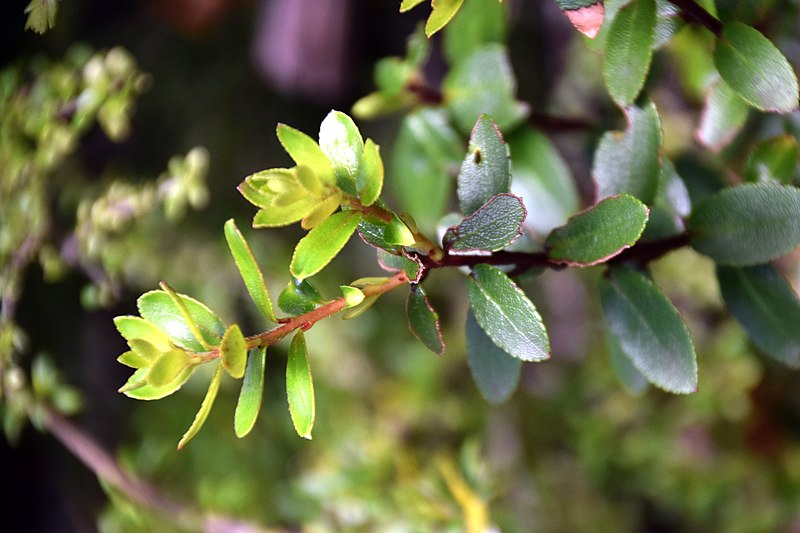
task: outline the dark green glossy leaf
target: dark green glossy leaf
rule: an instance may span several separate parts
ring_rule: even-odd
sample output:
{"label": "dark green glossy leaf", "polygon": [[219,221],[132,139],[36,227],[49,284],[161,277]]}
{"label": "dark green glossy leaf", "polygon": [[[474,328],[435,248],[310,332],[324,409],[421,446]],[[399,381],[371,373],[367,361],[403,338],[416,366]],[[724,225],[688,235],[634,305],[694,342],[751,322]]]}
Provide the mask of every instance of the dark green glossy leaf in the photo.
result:
{"label": "dark green glossy leaf", "polygon": [[412,213],[424,232],[433,232],[439,219],[443,215],[452,190],[453,177],[463,156],[464,151],[461,139],[449,123],[445,110],[425,107],[408,114],[402,121],[394,147],[391,160],[392,189],[400,204],[402,211]]}
{"label": "dark green glossy leaf", "polygon": [[380,195],[383,186],[384,174],[384,169],[379,147],[371,139],[367,139],[364,148],[358,171],[356,183],[359,194],[363,205],[368,206],[375,202]]}
{"label": "dark green glossy leaf", "polygon": [[443,83],[443,91],[446,105],[459,129],[465,133],[469,132],[481,114],[489,114],[503,131],[509,130],[521,122],[528,113],[527,105],[516,100],[516,81],[504,46],[497,44],[489,44],[478,49],[468,57],[452,66]]}
{"label": "dark green glossy leaf", "polygon": [[141,339],[148,342],[161,352],[171,349],[171,343],[168,336],[158,327],[154,324],[136,316],[120,316],[113,319],[118,332],[128,341],[136,339]]}
{"label": "dark green glossy leaf", "polygon": [[744,329],[754,344],[767,355],[792,367],[800,367],[800,299],[786,280],[770,265],[761,265],[753,267],[737,268],[720,266],[716,269],[721,292],[727,307]]}
{"label": "dark green glossy leaf", "polygon": [[237,227],[232,218],[225,223],[224,229],[226,240],[232,255],[249,294],[258,309],[268,321],[277,322],[263,276],[257,264],[250,247]]}
{"label": "dark green glossy leaf", "polygon": [[177,346],[196,352],[202,352],[206,350],[206,346],[217,346],[225,332],[225,328],[221,320],[206,306],[193,298],[183,295],[178,295],[190,318],[202,336],[203,342],[197,339],[190,325],[179,308],[165,290],[157,290],[145,293],[137,301],[137,306],[142,317],[164,331]]}
{"label": "dark green glossy leaf", "polygon": [[343,248],[358,225],[362,217],[361,213],[357,211],[341,211],[336,213],[310,231],[304,238],[300,240],[295,249],[290,266],[290,271],[294,277],[300,280],[310,277],[322,270],[339,252]]}
{"label": "dark green glossy leaf", "polygon": [[655,35],[656,13],[656,0],[633,0],[619,11],[610,28],[606,43],[606,54],[603,72],[606,85],[611,96],[621,106],[627,106],[633,103],[644,85],[650,66]]}
{"label": "dark green glossy leaf", "polygon": [[461,251],[473,250],[494,251],[500,250],[515,241],[522,234],[522,225],[526,215],[526,210],[520,198],[511,194],[498,194],[493,197],[477,211],[446,231],[443,240],[444,247],[452,250]]}
{"label": "dark green glossy leaf", "polygon": [[491,43],[504,43],[506,38],[506,10],[504,5],[496,0],[470,0],[464,4],[445,30],[444,37],[444,53],[450,63],[454,64],[466,58],[476,49]]}
{"label": "dark green glossy leaf", "polygon": [[443,28],[455,15],[463,4],[464,0],[431,0],[432,11],[425,25],[425,34],[430,37]]}
{"label": "dark green glossy leaf", "polygon": [[689,393],[697,390],[697,367],[694,349],[686,326],[676,309],[661,291],[643,274],[627,267],[616,267],[610,269],[600,283],[600,298],[606,323],[622,351],[651,383],[667,391],[677,393]]}
{"label": "dark green glossy leaf", "polygon": [[286,371],[286,384],[290,414],[297,434],[303,438],[310,439],[315,417],[315,401],[312,377],[307,357],[307,350],[303,332],[299,330],[295,335],[290,345]]}
{"label": "dark green glossy leaf", "polygon": [[292,279],[278,297],[278,305],[281,310],[290,315],[295,316],[307,313],[314,310],[325,303],[320,294],[314,286],[306,280],[301,281]]}
{"label": "dark green glossy leaf", "polygon": [[579,196],[572,176],[565,162],[548,138],[540,132],[527,127],[521,127],[507,139],[513,161],[511,172],[512,176],[511,192],[523,198],[527,209],[525,225],[543,236],[554,228],[564,224],[569,216],[579,209]]}
{"label": "dark green glossy leaf", "polygon": [[467,281],[467,290],[469,302],[477,321],[494,343],[512,356],[525,361],[541,361],[549,358],[549,340],[540,316],[534,305],[509,277],[498,269],[490,265],[480,264],[475,267]]}
{"label": "dark green glossy leaf", "polygon": [[324,185],[331,186],[335,184],[334,170],[331,162],[322,150],[317,142],[304,133],[284,124],[278,124],[276,131],[281,144],[297,165],[307,166]]}
{"label": "dark green glossy leaf", "polygon": [[473,379],[483,397],[492,405],[500,405],[508,399],[517,387],[519,380],[522,364],[522,360],[512,357],[497,346],[486,334],[476,321],[472,311],[467,313],[466,332],[468,363]]}
{"label": "dark green glossy leaf", "polygon": [[510,182],[510,159],[509,150],[496,124],[489,117],[482,115],[474,126],[470,139],[470,144],[467,155],[462,164],[458,177],[458,187],[457,191],[461,210],[465,215],[470,215],[479,209],[493,197],[498,194],[509,192]]}
{"label": "dark green glossy leaf", "polygon": [[331,111],[321,123],[319,137],[319,146],[332,164],[336,178],[337,186],[349,194],[356,195],[356,181],[358,177],[358,171],[364,147],[363,139],[357,127],[350,117],[340,111]]}
{"label": "dark green glossy leaf", "polygon": [[406,303],[406,312],[408,319],[409,328],[414,335],[430,350],[438,355],[444,354],[445,346],[441,333],[438,315],[431,305],[422,286],[418,285],[414,285],[409,292]]}
{"label": "dark green glossy leaf", "polygon": [[633,363],[623,351],[614,335],[607,331],[605,335],[606,342],[606,346],[612,368],[615,374],[624,387],[630,391],[633,395],[640,395],[647,389],[649,382],[647,378],[639,372]]}
{"label": "dark green glossy leaf", "polygon": [[695,135],[698,141],[713,151],[718,151],[725,147],[734,139],[746,122],[749,110],[748,104],[738,96],[722,79],[717,79],[706,92],[704,108]]}
{"label": "dark green glossy leaf", "polygon": [[744,266],[765,263],[781,256],[800,246],[800,189],[765,183],[761,184],[749,184],[726,188],[705,199],[693,212],[688,223],[692,238],[691,243],[694,248],[720,264],[735,266]]}
{"label": "dark green glossy leaf", "polygon": [[661,124],[655,105],[651,101],[642,108],[631,107],[626,110],[629,125],[625,132],[605,132],[595,153],[593,168],[593,175],[597,184],[598,199],[625,193],[631,194],[647,204],[651,204],[655,199],[658,189],[661,171],[660,162],[660,150],[662,141]]}
{"label": "dark green glossy leaf", "polygon": [[587,266],[604,262],[634,244],[640,237],[648,220],[649,210],[642,202],[630,195],[624,194],[619,196],[606,198],[594,206],[570,218],[567,224],[551,232],[545,243],[548,255],[551,259],[575,266]]}
{"label": "dark green glossy leaf", "polygon": [[221,366],[217,366],[216,370],[213,376],[206,394],[202,402],[201,406],[194,419],[190,427],[182,437],[178,444],[177,449],[180,450],[199,432],[205,422],[212,407],[219,389],[222,372]]}
{"label": "dark green glossy leaf", "polygon": [[745,179],[750,182],[764,182],[775,181],[785,184],[791,184],[797,175],[798,162],[800,158],[800,151],[796,137],[787,134],[762,141],[754,148],[749,157],[745,169]]}
{"label": "dark green glossy leaf", "polygon": [[257,419],[262,400],[265,372],[265,362],[266,346],[251,349],[247,357],[247,362],[241,389],[235,410],[234,421],[235,434],[239,438],[246,436],[252,429]]}
{"label": "dark green glossy leaf", "polygon": [[243,377],[247,360],[247,343],[238,325],[234,324],[228,328],[219,347],[222,364],[233,378],[238,379]]}
{"label": "dark green glossy leaf", "polygon": [[786,58],[774,44],[756,29],[739,22],[732,21],[726,24],[714,52],[714,64],[722,77],[732,89],[744,100],[760,110],[787,113],[798,108],[798,81],[793,69]]}

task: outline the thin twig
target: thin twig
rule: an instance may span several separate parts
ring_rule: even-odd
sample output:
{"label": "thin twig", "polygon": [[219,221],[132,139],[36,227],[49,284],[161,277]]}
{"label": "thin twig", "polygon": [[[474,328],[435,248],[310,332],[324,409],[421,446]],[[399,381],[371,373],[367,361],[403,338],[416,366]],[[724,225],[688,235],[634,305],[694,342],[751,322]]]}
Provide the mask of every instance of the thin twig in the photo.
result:
{"label": "thin twig", "polygon": [[720,38],[724,27],[722,22],[709,13],[709,12],[693,0],[667,0],[680,9],[682,18],[688,22],[702,26],[712,32],[716,37]]}

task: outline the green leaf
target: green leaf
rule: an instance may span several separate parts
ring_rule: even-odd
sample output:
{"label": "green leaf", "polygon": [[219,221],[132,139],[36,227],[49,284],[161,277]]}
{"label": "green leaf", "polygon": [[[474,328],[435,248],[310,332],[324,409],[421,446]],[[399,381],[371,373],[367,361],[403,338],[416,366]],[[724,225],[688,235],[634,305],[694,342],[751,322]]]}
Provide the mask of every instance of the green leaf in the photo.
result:
{"label": "green leaf", "polygon": [[161,354],[153,363],[147,376],[147,382],[156,388],[161,388],[176,379],[184,370],[192,365],[192,362],[184,351],[176,348]]}
{"label": "green leaf", "polygon": [[305,216],[301,221],[301,228],[308,230],[312,229],[326,220],[340,207],[343,195],[338,188],[333,193],[321,200],[314,209]]}
{"label": "green leaf", "polygon": [[467,314],[466,331],[466,339],[468,363],[473,379],[484,399],[493,405],[499,405],[505,402],[517,388],[522,365],[522,361],[511,356],[497,346],[486,334],[477,322],[471,309]]}
{"label": "green leaf", "polygon": [[634,244],[640,237],[648,220],[649,210],[642,202],[630,195],[624,194],[619,196],[607,198],[588,209],[570,218],[566,225],[556,228],[547,238],[545,244],[548,256],[552,259],[573,266],[588,266],[604,262]]}
{"label": "green leaf", "polygon": [[386,243],[390,245],[411,246],[415,244],[416,240],[410,229],[408,227],[405,222],[395,215],[389,223],[385,227],[383,233],[383,237]]}
{"label": "green leaf", "polygon": [[684,23],[680,15],[680,9],[668,0],[656,0],[656,25],[654,31],[654,37],[653,50],[660,50],[670,43],[673,37],[683,27]]}
{"label": "green leaf", "polygon": [[479,209],[493,197],[498,194],[509,192],[510,184],[510,157],[509,150],[497,126],[491,118],[481,115],[474,127],[470,139],[470,144],[467,155],[462,164],[458,177],[458,187],[457,191],[461,210],[465,215],[470,215]]}
{"label": "green leaf", "polygon": [[431,305],[422,286],[418,285],[413,285],[410,290],[406,301],[406,312],[408,319],[409,329],[429,350],[438,355],[444,354],[445,346],[442,338],[438,315]]}
{"label": "green leaf", "polygon": [[629,124],[625,132],[608,132],[604,134],[595,153],[593,173],[597,186],[599,199],[624,193],[631,194],[647,204],[653,204],[658,190],[661,171],[660,162],[660,153],[662,141],[661,125],[656,106],[649,101],[643,108],[631,107],[625,110]]}
{"label": "green leaf", "polygon": [[454,16],[457,13],[464,1],[465,0],[431,0],[432,11],[426,23],[425,32],[429,38],[445,26]]}
{"label": "green leaf", "polygon": [[41,34],[54,27],[57,13],[58,4],[58,0],[31,0],[24,12],[28,15],[25,27],[26,30],[30,29],[37,33]]}
{"label": "green leaf", "polygon": [[351,308],[356,306],[363,302],[365,297],[363,292],[358,288],[351,286],[345,285],[340,286],[341,291],[346,303],[346,308]]}
{"label": "green leaf", "polygon": [[757,347],[771,357],[794,368],[800,367],[800,299],[786,280],[770,265],[760,265],[753,267],[738,268],[718,266],[717,275],[721,292],[727,307]]}
{"label": "green leaf", "polygon": [[206,420],[212,407],[219,389],[222,372],[221,366],[217,366],[205,396],[199,409],[190,427],[182,437],[178,444],[177,449],[180,450],[199,432]]}
{"label": "green leaf", "polygon": [[760,110],[787,113],[798,108],[798,80],[791,65],[783,54],[775,47],[773,43],[757,30],[739,22],[728,22],[724,27],[721,38],[717,42],[713,57],[715,66],[724,80],[743,100]]}
{"label": "green leaf", "polygon": [[757,145],[748,158],[745,169],[745,179],[750,182],[765,182],[774,181],[785,184],[791,184],[797,175],[797,168],[800,157],[800,150],[797,140],[794,136],[786,134],[762,141]]}
{"label": "green leaf", "polygon": [[446,28],[444,35],[444,53],[450,64],[454,64],[466,58],[478,48],[491,43],[504,43],[506,39],[506,21],[507,13],[504,5],[496,0],[470,0],[464,4]]}
{"label": "green leaf", "polygon": [[511,194],[504,193],[493,196],[478,210],[455,226],[450,227],[446,232],[443,239],[443,246],[452,250],[462,251],[473,250],[497,251],[511,244],[522,234],[522,225],[526,215],[524,204],[520,198]]}
{"label": "green leaf", "polygon": [[631,360],[636,368],[653,384],[667,391],[675,393],[688,393],[697,391],[697,366],[694,349],[686,326],[676,309],[661,291],[643,274],[628,267],[616,267],[608,270],[607,275],[601,280],[599,290],[604,317],[609,330],[614,336],[624,354]]}
{"label": "green leaf", "polygon": [[136,371],[127,382],[119,391],[123,393],[130,398],[142,400],[158,400],[170,395],[179,390],[198,368],[195,364],[182,370],[172,381],[161,386],[155,386],[145,381],[150,369],[144,368]]}
{"label": "green leaf", "polygon": [[296,279],[301,280],[312,276],[321,270],[339,253],[355,230],[362,218],[362,214],[358,211],[341,211],[333,215],[310,231],[298,244],[295,249],[290,266],[290,271]]}
{"label": "green leaf", "polygon": [[326,186],[333,186],[335,182],[334,170],[331,162],[322,150],[317,142],[304,133],[284,124],[278,124],[276,130],[277,136],[281,144],[297,165],[307,166],[319,180]]}
{"label": "green leaf", "polygon": [[627,106],[633,103],[644,85],[650,66],[655,35],[656,15],[656,0],[634,0],[618,11],[610,28],[606,44],[606,53],[603,74],[609,93],[619,106]]}
{"label": "green leaf", "polygon": [[404,256],[398,255],[393,255],[388,253],[383,250],[378,250],[378,261],[382,269],[392,272],[397,272],[404,271],[410,280],[415,280],[418,276],[420,267],[418,263]]}
{"label": "green leaf", "polygon": [[746,122],[749,110],[748,104],[738,96],[722,79],[717,79],[708,89],[705,96],[705,101],[699,125],[695,133],[697,140],[703,145],[716,152],[728,145],[734,139]]}
{"label": "green leaf", "polygon": [[248,244],[232,218],[225,223],[224,230],[226,240],[234,260],[251,298],[262,315],[269,321],[276,322],[276,318],[263,276]]}
{"label": "green leaf", "polygon": [[442,109],[424,107],[409,114],[401,122],[391,159],[392,191],[398,199],[401,210],[413,214],[423,231],[433,232],[438,221],[444,213],[451,194],[452,184],[451,169],[457,169],[464,152],[460,137],[448,122],[447,113]]}
{"label": "green leaf", "polygon": [[527,127],[521,127],[507,139],[513,159],[511,170],[512,178],[511,192],[524,199],[527,210],[525,225],[542,235],[548,234],[552,229],[565,223],[569,216],[578,210],[580,203],[576,186],[568,167],[548,138],[540,132]]}
{"label": "green leaf", "polygon": [[286,384],[290,414],[297,434],[303,438],[310,439],[315,417],[315,403],[312,377],[307,357],[307,350],[303,332],[299,330],[294,337],[290,345],[286,371]]}
{"label": "green leaf", "polygon": [[612,368],[615,374],[624,387],[630,391],[634,395],[640,395],[645,391],[649,384],[648,379],[638,371],[633,363],[623,351],[614,335],[607,331],[605,337],[607,350]]}
{"label": "green leaf", "polygon": [[238,438],[244,438],[252,429],[257,419],[262,400],[265,372],[265,362],[266,346],[251,349],[247,357],[247,363],[238,401],[235,409],[234,424],[235,433]]}
{"label": "green leaf", "polygon": [[726,188],[705,199],[693,212],[688,222],[692,246],[718,263],[731,266],[744,266],[765,263],[781,256],[800,246],[800,192],[797,188],[764,183],[766,184],[749,184]]}
{"label": "green leaf", "polygon": [[225,333],[219,348],[222,364],[231,376],[237,380],[243,377],[247,360],[247,343],[238,325],[232,324]]}
{"label": "green leaf", "polygon": [[556,2],[576,29],[591,39],[595,38],[603,25],[605,12],[603,0],[556,0]]}
{"label": "green leaf", "polygon": [[443,82],[443,89],[445,104],[459,129],[465,133],[469,132],[481,114],[489,114],[503,131],[509,130],[524,120],[528,113],[528,106],[516,100],[516,83],[505,46],[497,44],[489,44],[478,49],[465,59],[455,64],[448,73]]}
{"label": "green leaf", "polygon": [[367,139],[363,152],[359,167],[356,184],[358,192],[360,195],[361,203],[366,206],[373,204],[379,198],[383,186],[384,172],[383,163],[380,154],[380,148],[371,139]]}
{"label": "green leaf", "polygon": [[332,164],[336,178],[336,185],[348,194],[356,195],[356,181],[358,177],[358,171],[364,148],[363,140],[357,127],[350,117],[340,111],[331,111],[321,123],[319,135],[319,146]]}
{"label": "green leaf", "polygon": [[194,334],[191,327],[183,313],[166,291],[162,290],[155,290],[143,294],[137,301],[137,306],[142,317],[165,332],[176,345],[195,352],[203,352],[210,346],[218,345],[225,331],[222,321],[206,306],[200,302],[185,295],[177,295],[188,313],[189,318],[204,339],[202,343]]}
{"label": "green leaf", "polygon": [[141,339],[146,341],[156,347],[161,352],[169,350],[172,346],[169,338],[158,326],[139,317],[135,316],[119,316],[114,319],[114,324],[121,335],[128,341],[135,339]]}
{"label": "green leaf", "polygon": [[170,346],[167,350],[159,350],[157,347],[143,339],[133,339],[128,343],[133,351],[140,356],[146,359],[151,363],[145,366],[150,366],[161,354],[174,349]]}
{"label": "green leaf", "polygon": [[153,360],[136,351],[130,350],[120,355],[117,359],[118,362],[126,366],[136,369],[148,368],[153,364]]}
{"label": "green leaf", "polygon": [[402,0],[400,7],[400,12],[403,13],[409,10],[423,2],[425,0]]}
{"label": "green leaf", "polygon": [[541,361],[549,358],[549,339],[541,319],[534,305],[509,277],[498,269],[490,265],[480,264],[475,267],[467,281],[467,290],[469,302],[477,321],[494,343],[512,356],[525,361]]}
{"label": "green leaf", "polygon": [[281,310],[290,315],[295,316],[307,313],[317,308],[325,303],[317,289],[312,284],[305,280],[292,279],[278,297],[278,305]]}

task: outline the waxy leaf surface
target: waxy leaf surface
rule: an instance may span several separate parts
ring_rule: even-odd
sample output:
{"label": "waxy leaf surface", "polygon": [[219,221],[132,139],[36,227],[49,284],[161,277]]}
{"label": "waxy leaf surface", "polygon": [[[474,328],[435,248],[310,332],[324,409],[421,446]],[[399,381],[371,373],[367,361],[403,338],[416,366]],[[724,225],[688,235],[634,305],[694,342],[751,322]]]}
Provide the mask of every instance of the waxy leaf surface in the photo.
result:
{"label": "waxy leaf surface", "polygon": [[206,306],[193,298],[183,295],[178,295],[188,313],[191,320],[196,326],[203,338],[203,343],[196,338],[189,324],[179,308],[168,294],[161,289],[144,293],[137,301],[137,306],[142,317],[164,331],[176,345],[189,350],[197,352],[205,351],[204,343],[213,347],[218,345],[225,332],[225,328],[221,320]]}
{"label": "waxy leaf surface", "polygon": [[509,150],[497,126],[490,117],[483,115],[479,119],[472,131],[468,153],[462,164],[458,177],[458,187],[457,192],[461,210],[466,215],[470,215],[479,209],[495,195],[509,192],[510,182],[510,159]]}
{"label": "waxy leaf surface", "polygon": [[263,393],[266,347],[260,347],[251,349],[247,357],[247,363],[238,401],[235,409],[234,422],[235,435],[241,439],[251,431],[256,421],[261,405]]}
{"label": "waxy leaf surface", "polygon": [[325,303],[320,294],[314,286],[306,280],[300,281],[292,279],[278,297],[278,305],[281,310],[288,314],[295,316],[307,313],[315,309]]}
{"label": "waxy leaf surface", "polygon": [[299,330],[295,335],[290,345],[286,370],[286,384],[290,414],[297,434],[303,438],[310,439],[315,417],[315,401],[312,377],[307,357],[307,350],[303,332]]}
{"label": "waxy leaf surface", "polygon": [[364,146],[363,140],[357,127],[350,117],[340,111],[331,111],[321,123],[319,135],[319,146],[332,164],[336,178],[336,183],[341,189],[350,194],[357,195],[356,182]]}
{"label": "waxy leaf surface", "polygon": [[498,194],[492,198],[478,210],[455,226],[448,229],[443,238],[443,243],[446,248],[459,251],[470,250],[495,251],[506,247],[517,239],[522,234],[522,225],[526,215],[526,210],[520,198],[511,194]]}
{"label": "waxy leaf surface", "polygon": [[655,35],[656,15],[656,0],[633,0],[618,12],[610,28],[606,43],[606,54],[603,72],[606,85],[612,98],[621,106],[627,106],[633,103],[644,85],[650,66]]}
{"label": "waxy leaf surface", "polygon": [[667,391],[677,393],[689,393],[697,390],[697,366],[694,349],[688,329],[675,308],[658,287],[643,274],[630,268],[619,267],[610,269],[600,283],[600,298],[606,323],[624,353],[650,382]]}

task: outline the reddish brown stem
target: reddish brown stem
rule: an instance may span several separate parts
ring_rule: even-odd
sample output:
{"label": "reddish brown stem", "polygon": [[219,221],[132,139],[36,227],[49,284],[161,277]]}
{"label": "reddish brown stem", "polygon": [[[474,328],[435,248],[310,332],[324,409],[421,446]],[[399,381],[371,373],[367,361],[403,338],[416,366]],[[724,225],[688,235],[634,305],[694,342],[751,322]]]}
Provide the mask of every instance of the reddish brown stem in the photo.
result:
{"label": "reddish brown stem", "polygon": [[668,0],[674,5],[680,9],[682,18],[688,22],[702,26],[709,30],[718,38],[720,38],[724,27],[721,21],[713,16],[701,6],[693,0]]}

